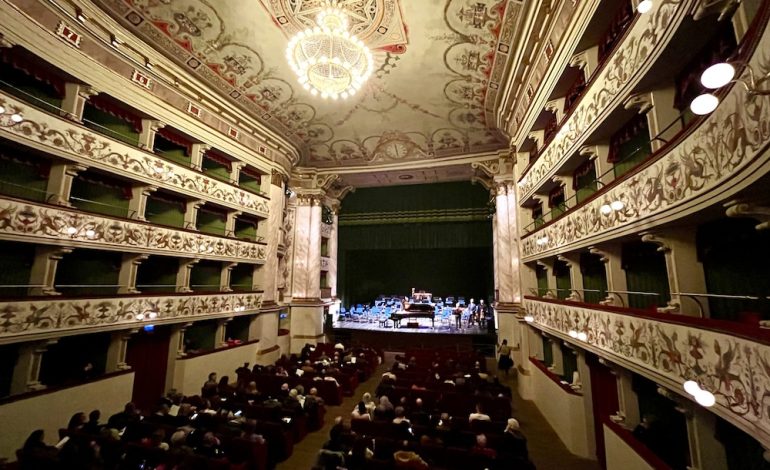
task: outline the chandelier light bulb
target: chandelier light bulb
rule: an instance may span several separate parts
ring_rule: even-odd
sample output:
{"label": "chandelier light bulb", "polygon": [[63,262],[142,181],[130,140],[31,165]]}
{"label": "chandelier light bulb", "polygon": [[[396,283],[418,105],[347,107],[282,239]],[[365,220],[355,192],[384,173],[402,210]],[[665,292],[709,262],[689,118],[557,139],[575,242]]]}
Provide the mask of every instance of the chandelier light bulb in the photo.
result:
{"label": "chandelier light bulb", "polygon": [[600,207],[600,212],[604,215],[608,215],[612,212],[612,208],[609,204],[605,204]]}
{"label": "chandelier light bulb", "polygon": [[572,338],[577,338],[578,336],[578,332],[574,330],[569,330],[568,335]]}
{"label": "chandelier light bulb", "polygon": [[724,62],[713,65],[707,68],[701,75],[701,84],[708,89],[716,89],[724,86],[731,82],[735,76],[735,69],[731,64]]}
{"label": "chandelier light bulb", "polygon": [[702,94],[695,98],[691,103],[690,108],[693,113],[697,115],[705,115],[710,113],[715,110],[719,103],[719,99],[711,93],[705,93],[707,94]]}
{"label": "chandelier light bulb", "polygon": [[68,235],[73,235],[77,233],[77,229],[75,227],[69,226],[66,231]]}
{"label": "chandelier light bulb", "polygon": [[534,317],[531,315],[526,315],[525,317],[524,315],[524,320],[529,323],[532,323],[534,321]]}
{"label": "chandelier light bulb", "polygon": [[348,31],[349,24],[346,12],[336,6],[329,6],[322,9],[316,18],[317,26],[298,33],[289,41],[286,52],[287,61],[298,77],[299,83],[314,96],[320,95],[325,99],[344,99],[353,95],[370,76],[373,66],[372,54],[362,41]]}
{"label": "chandelier light bulb", "polygon": [[88,238],[93,238],[96,234],[96,232],[92,229],[87,229],[85,233]]}
{"label": "chandelier light bulb", "polygon": [[716,400],[714,395],[710,392],[706,390],[701,389],[694,395],[695,401],[699,404],[704,407],[710,407],[714,405]]}
{"label": "chandelier light bulb", "polygon": [[653,4],[653,0],[641,0],[637,6],[637,11],[642,14],[644,14],[648,12],[652,9]]}
{"label": "chandelier light bulb", "polygon": [[581,331],[577,333],[577,339],[581,341],[587,341],[588,338],[586,333]]}
{"label": "chandelier light bulb", "polygon": [[18,113],[13,113],[10,118],[12,122],[17,123],[19,123],[23,121],[23,119],[22,115]]}
{"label": "chandelier light bulb", "polygon": [[615,211],[619,211],[623,209],[625,206],[623,202],[618,200],[614,201],[610,204],[611,209]]}
{"label": "chandelier light bulb", "polygon": [[686,392],[694,397],[699,391],[700,393],[701,389],[697,382],[693,380],[689,380],[685,382],[684,381],[683,387]]}

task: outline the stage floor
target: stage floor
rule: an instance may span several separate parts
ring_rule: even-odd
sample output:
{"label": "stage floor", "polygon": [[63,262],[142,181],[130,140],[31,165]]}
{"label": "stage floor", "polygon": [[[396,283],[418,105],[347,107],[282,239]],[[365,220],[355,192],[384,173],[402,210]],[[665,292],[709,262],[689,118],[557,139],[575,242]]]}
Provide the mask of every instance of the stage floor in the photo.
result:
{"label": "stage floor", "polygon": [[410,328],[406,326],[408,320],[402,320],[402,326],[398,328],[393,328],[393,324],[390,320],[385,327],[380,326],[379,322],[370,322],[338,321],[333,323],[333,329],[374,331],[385,333],[405,333],[455,335],[484,335],[488,334],[486,327],[482,328],[476,325],[459,329],[454,326],[436,324],[434,329],[431,325],[430,319],[411,319],[408,321],[417,321],[419,328]]}

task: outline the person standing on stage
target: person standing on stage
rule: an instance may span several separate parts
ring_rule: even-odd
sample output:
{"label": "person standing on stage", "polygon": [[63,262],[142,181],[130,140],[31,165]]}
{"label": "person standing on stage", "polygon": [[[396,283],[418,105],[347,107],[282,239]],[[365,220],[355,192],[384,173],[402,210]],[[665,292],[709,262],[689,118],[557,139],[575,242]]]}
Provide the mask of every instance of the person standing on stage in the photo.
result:
{"label": "person standing on stage", "polygon": [[467,307],[467,310],[469,314],[468,319],[468,327],[470,327],[475,321],[478,307],[475,303],[473,298],[471,298],[469,303]]}
{"label": "person standing on stage", "polygon": [[487,321],[488,310],[483,298],[479,300],[479,304],[477,307],[477,319],[479,327],[484,327],[482,322]]}
{"label": "person standing on stage", "polygon": [[456,326],[457,330],[462,328],[461,320],[462,314],[463,309],[460,306],[459,302],[457,302],[453,311],[453,316],[454,314],[456,322]]}

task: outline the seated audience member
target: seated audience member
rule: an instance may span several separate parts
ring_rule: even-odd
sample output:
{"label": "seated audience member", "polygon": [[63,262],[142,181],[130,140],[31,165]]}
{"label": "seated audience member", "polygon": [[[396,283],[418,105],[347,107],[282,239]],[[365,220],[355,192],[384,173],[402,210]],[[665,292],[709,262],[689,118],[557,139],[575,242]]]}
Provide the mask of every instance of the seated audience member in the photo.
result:
{"label": "seated audience member", "polygon": [[288,371],[282,366],[278,366],[275,373],[276,376],[287,377],[289,376]]}
{"label": "seated audience member", "polygon": [[256,428],[257,424],[255,419],[247,419],[244,423],[240,437],[249,441],[261,444],[265,443],[264,437],[256,432]]}
{"label": "seated audience member", "polygon": [[511,417],[507,422],[507,423],[503,436],[503,440],[500,447],[500,452],[515,459],[528,460],[527,438],[521,433],[519,421]]}
{"label": "seated audience member", "polygon": [[365,392],[362,397],[362,400],[364,403],[368,413],[371,415],[373,414],[376,407],[377,406],[369,392]]}
{"label": "seated audience member", "polygon": [[229,376],[223,376],[218,383],[217,390],[217,394],[222,398],[226,398],[228,399],[234,397],[235,389],[229,383]]}
{"label": "seated audience member", "polygon": [[483,409],[481,404],[477,403],[475,408],[475,412],[469,414],[469,423],[475,420],[492,421],[489,415],[483,413]]}
{"label": "seated audience member", "polygon": [[156,448],[165,451],[169,450],[169,444],[164,441],[166,436],[165,431],[161,428],[159,428],[152,432],[152,433],[149,437],[142,439],[141,443],[145,446],[151,448]]}
{"label": "seated audience member", "polygon": [[203,436],[200,444],[195,450],[196,453],[208,458],[219,458],[223,456],[223,453],[219,439],[211,432],[206,432]]}
{"label": "seated audience member", "polygon": [[208,398],[216,395],[218,386],[217,378],[217,374],[215,372],[211,372],[208,376],[208,379],[204,383],[201,390],[201,396],[204,398]]}
{"label": "seated audience member", "polygon": [[284,400],[283,405],[286,408],[296,413],[303,413],[303,407],[301,403],[299,398],[299,394],[295,387],[289,391],[288,397]]}
{"label": "seated audience member", "polygon": [[410,420],[405,417],[405,411],[404,407],[400,406],[397,406],[394,411],[395,415],[394,419],[391,421],[395,424],[400,424],[403,422],[407,422],[405,423],[410,424]]}
{"label": "seated audience member", "polygon": [[257,388],[257,385],[255,381],[250,381],[246,387],[242,394],[243,399],[248,402],[252,403],[261,401],[264,399],[260,393]]}
{"label": "seated audience member", "polygon": [[393,457],[395,461],[395,467],[399,469],[412,469],[417,470],[428,469],[429,467],[428,463],[423,460],[418,454],[412,451],[400,450],[394,453]]}
{"label": "seated audience member", "polygon": [[379,405],[375,409],[374,418],[379,420],[390,421],[395,417],[394,408],[392,404],[387,396],[384,395],[380,397],[380,401]]}
{"label": "seated audience member", "polygon": [[371,421],[372,418],[368,411],[364,402],[361,400],[351,414],[351,419],[356,420],[364,420]]}
{"label": "seated audience member", "polygon": [[315,369],[310,361],[311,360],[306,360],[303,364],[301,368],[304,374],[305,373],[311,373],[315,372]]}
{"label": "seated audience member", "polygon": [[334,421],[334,424],[330,430],[329,436],[329,440],[323,445],[323,449],[335,452],[341,452],[345,453],[349,450],[345,442],[345,437],[350,434],[350,428],[344,421],[341,416],[337,416]]}
{"label": "seated audience member", "polygon": [[334,349],[337,351],[343,351],[345,350],[345,346],[341,343],[337,343],[334,345]]}
{"label": "seated audience member", "polygon": [[138,423],[140,420],[140,414],[134,403],[130,402],[125,405],[124,410],[113,415],[108,420],[107,426],[115,429],[122,430],[130,425]]}
{"label": "seated audience member", "polygon": [[305,404],[304,406],[307,411],[308,409],[308,405],[318,407],[324,405],[324,400],[318,396],[318,391],[316,387],[311,387],[308,394],[305,398]]}
{"label": "seated audience member", "polygon": [[169,455],[178,458],[183,458],[194,455],[194,450],[187,443],[187,439],[188,435],[186,431],[182,430],[178,430],[172,434],[170,438]]}
{"label": "seated audience member", "polygon": [[73,415],[69,421],[67,428],[68,431],[77,431],[82,430],[87,422],[86,416],[84,412],[78,412]]}
{"label": "seated audience member", "polygon": [[497,455],[494,449],[487,447],[487,439],[484,434],[480,434],[476,436],[476,444],[471,450],[472,453],[485,456],[494,459]]}
{"label": "seated audience member", "polygon": [[89,414],[88,420],[85,424],[82,429],[85,432],[89,434],[99,434],[103,426],[99,422],[101,415],[100,410],[92,410]]}
{"label": "seated audience member", "polygon": [[182,403],[179,407],[177,414],[173,419],[173,425],[177,427],[190,426],[190,420],[193,415],[195,411],[193,407],[190,403]]}
{"label": "seated audience member", "polygon": [[35,470],[56,467],[58,449],[53,446],[46,445],[44,441],[44,431],[40,429],[32,432],[25,441],[20,454],[19,468],[23,470]]}
{"label": "seated audience member", "polygon": [[354,442],[349,456],[346,460],[346,467],[350,470],[363,470],[367,468],[368,462],[374,455],[373,451],[368,447],[372,440],[359,437]]}
{"label": "seated audience member", "polygon": [[423,402],[421,398],[417,398],[412,409],[409,414],[411,421],[418,425],[429,425],[430,420],[430,416],[425,410],[423,406]]}

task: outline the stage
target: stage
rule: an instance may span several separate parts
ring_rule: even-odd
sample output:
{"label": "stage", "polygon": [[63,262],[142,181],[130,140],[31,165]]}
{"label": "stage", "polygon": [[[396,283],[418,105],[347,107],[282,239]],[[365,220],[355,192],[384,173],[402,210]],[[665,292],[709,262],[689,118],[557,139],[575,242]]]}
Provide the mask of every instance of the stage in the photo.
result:
{"label": "stage", "polygon": [[397,351],[415,347],[430,348],[455,347],[459,350],[466,350],[470,348],[481,351],[489,355],[493,354],[496,341],[496,334],[488,332],[487,328],[474,325],[458,329],[453,325],[438,324],[433,328],[429,319],[415,319],[418,324],[417,328],[407,327],[405,321],[400,328],[394,328],[392,322],[388,322],[386,326],[382,326],[376,321],[369,322],[363,321],[335,321],[327,334],[346,344],[365,345],[391,351]]}

